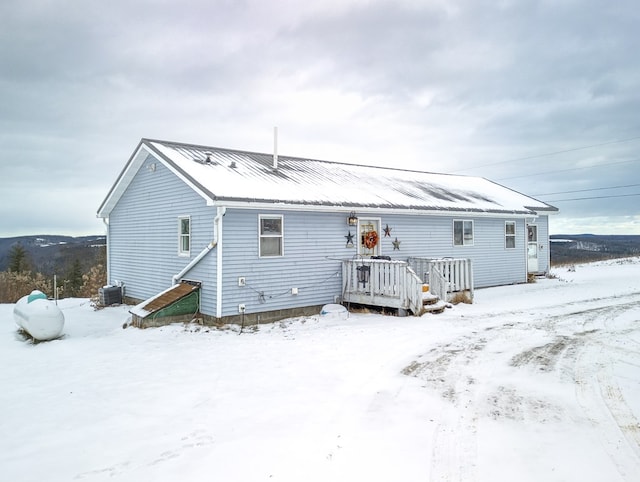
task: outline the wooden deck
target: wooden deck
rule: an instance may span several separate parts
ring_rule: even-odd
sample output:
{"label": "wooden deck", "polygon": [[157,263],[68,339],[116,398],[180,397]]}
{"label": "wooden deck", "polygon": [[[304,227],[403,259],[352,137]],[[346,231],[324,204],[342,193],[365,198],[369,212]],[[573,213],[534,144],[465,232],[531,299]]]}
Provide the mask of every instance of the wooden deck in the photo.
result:
{"label": "wooden deck", "polygon": [[409,264],[425,283],[429,284],[430,291],[444,301],[450,301],[459,293],[467,294],[469,301],[473,302],[474,291],[473,268],[471,259],[457,258],[418,258],[416,257],[407,259]]}
{"label": "wooden deck", "polygon": [[422,281],[405,261],[363,258],[361,259],[344,260],[342,266],[342,275],[343,285],[342,298],[344,302],[393,308],[400,310],[411,311],[415,316],[423,313]]}
{"label": "wooden deck", "polygon": [[473,301],[473,272],[471,260],[447,258],[438,259],[428,258],[410,258],[406,261],[357,258],[342,261],[342,277],[343,283],[342,298],[343,302],[391,308],[412,312],[415,315],[420,315],[429,309],[424,307],[425,297],[422,285],[429,284],[429,296],[445,303],[452,301],[458,293],[464,293],[469,301]]}

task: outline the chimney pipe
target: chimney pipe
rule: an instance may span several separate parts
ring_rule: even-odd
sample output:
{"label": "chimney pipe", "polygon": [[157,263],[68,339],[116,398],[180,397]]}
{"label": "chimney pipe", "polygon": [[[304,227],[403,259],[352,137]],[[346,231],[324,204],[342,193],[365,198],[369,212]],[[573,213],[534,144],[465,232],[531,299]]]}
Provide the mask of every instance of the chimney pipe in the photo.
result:
{"label": "chimney pipe", "polygon": [[273,169],[276,170],[278,169],[278,157],[277,148],[278,134],[277,130],[278,130],[277,126],[275,127],[274,128],[274,141],[273,162]]}

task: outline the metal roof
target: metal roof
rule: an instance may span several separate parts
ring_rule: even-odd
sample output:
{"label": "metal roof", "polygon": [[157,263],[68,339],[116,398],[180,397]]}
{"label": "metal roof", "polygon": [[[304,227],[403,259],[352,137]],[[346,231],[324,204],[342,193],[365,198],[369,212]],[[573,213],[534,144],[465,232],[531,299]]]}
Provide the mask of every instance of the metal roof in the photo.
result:
{"label": "metal roof", "polygon": [[148,152],[168,166],[212,204],[234,203],[239,205],[272,204],[302,207],[322,206],[349,209],[366,208],[438,212],[490,213],[532,215],[538,212],[556,212],[557,208],[481,177],[453,175],[324,161],[279,155],[276,169],[273,154],[251,152],[157,140],[143,139],[99,210],[98,216],[106,217],[135,173],[126,171],[136,168]]}

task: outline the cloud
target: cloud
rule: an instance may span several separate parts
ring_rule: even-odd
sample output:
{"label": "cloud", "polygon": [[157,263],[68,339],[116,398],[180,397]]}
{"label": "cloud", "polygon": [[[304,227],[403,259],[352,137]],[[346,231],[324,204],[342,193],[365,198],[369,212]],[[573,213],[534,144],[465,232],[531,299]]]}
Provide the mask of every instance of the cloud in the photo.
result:
{"label": "cloud", "polygon": [[[606,143],[640,136],[639,98],[637,7],[629,0],[606,5],[596,1],[468,1],[345,1],[303,2],[279,1],[88,1],[10,0],[0,4],[0,106],[0,160],[2,167],[3,235],[41,232],[44,221],[32,215],[33,206],[23,209],[15,197],[18,191],[44,203],[55,190],[75,192],[76,196],[60,196],[60,205],[45,218],[63,234],[84,234],[95,229],[95,211],[142,136],[260,151],[271,150],[273,125],[279,125],[281,154],[483,176],[528,194],[556,192],[640,183],[636,152],[639,141]],[[591,216],[636,216],[634,197],[559,202],[562,212],[556,219],[586,220]],[[601,224],[601,231],[625,229],[638,232],[637,223]],[[533,157],[593,144],[594,148]],[[640,190],[617,189],[608,194],[629,194]],[[78,201],[92,209],[75,211]],[[47,182],[31,180],[44,173]],[[582,197],[598,196],[595,190]]]}

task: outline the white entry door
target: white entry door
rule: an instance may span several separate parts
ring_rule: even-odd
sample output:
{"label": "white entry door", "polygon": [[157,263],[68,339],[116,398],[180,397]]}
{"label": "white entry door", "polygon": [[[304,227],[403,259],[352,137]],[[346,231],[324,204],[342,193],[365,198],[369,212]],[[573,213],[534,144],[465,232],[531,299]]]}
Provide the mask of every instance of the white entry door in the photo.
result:
{"label": "white entry door", "polygon": [[372,218],[361,219],[358,222],[358,253],[362,256],[376,256],[380,254],[380,219]]}
{"label": "white entry door", "polygon": [[528,241],[528,260],[527,267],[528,273],[536,273],[539,271],[538,256],[538,234],[537,225],[527,225]]}

